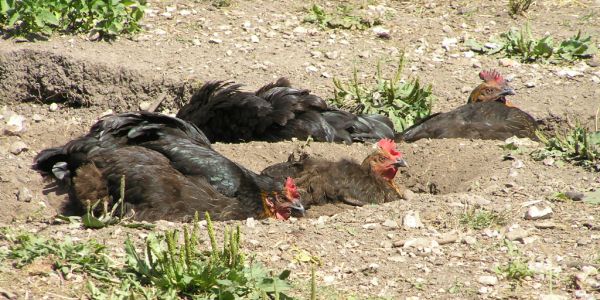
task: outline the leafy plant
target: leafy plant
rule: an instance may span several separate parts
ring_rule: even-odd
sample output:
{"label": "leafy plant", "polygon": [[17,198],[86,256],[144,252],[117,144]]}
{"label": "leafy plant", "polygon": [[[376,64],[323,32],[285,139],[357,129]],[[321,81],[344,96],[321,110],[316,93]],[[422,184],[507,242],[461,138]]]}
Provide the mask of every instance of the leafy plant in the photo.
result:
{"label": "leafy plant", "polygon": [[508,7],[509,5],[509,14],[513,16],[515,15],[522,14],[529,9],[530,5],[535,1],[533,0],[509,0]]}
{"label": "leafy plant", "polygon": [[315,4],[308,10],[308,14],[305,18],[304,21],[308,23],[312,23],[316,24],[322,28],[338,29],[357,29],[361,30],[382,24],[380,19],[370,20],[368,18],[357,16],[353,14],[354,8],[349,5],[339,5],[336,9],[336,13],[329,13],[322,7],[316,4]]}
{"label": "leafy plant", "polygon": [[578,124],[565,134],[556,133],[555,137],[547,137],[542,133],[538,131],[537,136],[544,145],[544,147],[533,151],[530,155],[536,160],[543,160],[547,158],[552,158],[559,159],[594,170],[600,171],[600,131],[590,132],[585,128]]}
{"label": "leafy plant", "polygon": [[495,226],[500,226],[506,224],[506,217],[503,215],[496,212],[478,209],[468,209],[461,217],[459,223],[473,229],[478,230]]}
{"label": "leafy plant", "polygon": [[136,32],[140,30],[139,22],[144,14],[146,0],[81,0],[77,1],[59,0],[0,0],[0,29],[10,31],[18,35],[39,34],[48,35],[55,31],[71,33],[97,33],[100,38],[109,38],[120,34]]}
{"label": "leafy plant", "polygon": [[531,63],[529,62],[544,61],[557,62],[564,61],[571,62],[580,59],[588,58],[597,53],[597,49],[592,41],[591,36],[583,36],[580,31],[574,36],[562,42],[555,48],[552,36],[546,36],[538,40],[533,36],[530,25],[528,23],[519,30],[512,28],[507,32],[501,34],[499,39],[491,39],[490,43],[483,45],[472,39],[465,41],[465,45],[474,51],[484,54],[492,55],[500,53],[508,57],[519,57],[522,62]]}
{"label": "leafy plant", "polygon": [[503,276],[503,277],[513,281],[520,282],[527,277],[532,275],[535,273],[527,266],[527,261],[522,258],[518,250],[511,241],[505,240],[505,245],[508,247],[510,259],[506,265],[496,267],[494,271],[498,274]]}
{"label": "leafy plant", "polygon": [[431,85],[423,86],[418,79],[414,78],[410,79],[406,82],[400,81],[404,63],[404,56],[402,55],[394,76],[390,79],[383,78],[380,63],[377,67],[376,82],[375,86],[367,86],[359,82],[356,67],[353,72],[353,77],[350,82],[344,83],[337,79],[334,79],[334,98],[328,100],[341,108],[355,113],[370,114],[380,114],[388,116],[392,120],[396,131],[402,131],[411,126],[416,122],[430,115],[434,98]]}

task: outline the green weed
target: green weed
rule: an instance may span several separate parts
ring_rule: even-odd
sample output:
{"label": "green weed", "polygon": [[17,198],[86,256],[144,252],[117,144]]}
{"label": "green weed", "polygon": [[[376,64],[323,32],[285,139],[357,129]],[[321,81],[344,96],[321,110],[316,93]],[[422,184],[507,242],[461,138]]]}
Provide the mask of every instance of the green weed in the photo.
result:
{"label": "green weed", "polygon": [[589,58],[598,51],[593,42],[591,36],[583,36],[581,32],[555,46],[552,36],[548,36],[538,39],[533,36],[530,25],[528,23],[519,30],[513,28],[507,32],[501,34],[499,39],[491,39],[492,44],[497,46],[489,48],[472,39],[466,41],[465,45],[475,52],[491,55],[496,54],[501,54],[507,57],[517,57],[523,62],[528,63],[541,61],[554,63],[565,62],[572,62],[577,60]]}
{"label": "green weed", "polygon": [[25,35],[36,34],[49,35],[53,32],[84,33],[98,34],[99,38],[111,38],[120,34],[136,32],[140,30],[139,21],[143,18],[146,0],[82,0],[78,1],[58,0],[0,0],[0,29],[10,32],[15,35]]}
{"label": "green weed", "polygon": [[459,220],[460,224],[472,229],[478,230],[495,226],[500,226],[505,225],[507,221],[505,216],[499,213],[480,209],[470,209],[463,213]]}
{"label": "green weed", "polygon": [[537,133],[537,136],[544,145],[544,147],[536,150],[531,153],[532,158],[536,160],[543,160],[547,158],[551,158],[558,159],[578,165],[591,170],[600,171],[600,131],[591,132],[579,124],[564,134],[556,133],[555,137],[548,137],[540,132]]}
{"label": "green weed", "polygon": [[368,114],[379,114],[387,116],[393,121],[395,130],[400,132],[411,126],[416,122],[430,115],[434,98],[431,85],[422,85],[418,79],[412,78],[405,82],[400,81],[404,63],[404,55],[402,55],[395,73],[391,79],[384,79],[379,63],[377,67],[376,82],[374,86],[368,86],[359,82],[356,68],[354,69],[352,81],[345,83],[337,79],[333,79],[335,88],[333,99],[328,100],[342,109],[355,113]]}

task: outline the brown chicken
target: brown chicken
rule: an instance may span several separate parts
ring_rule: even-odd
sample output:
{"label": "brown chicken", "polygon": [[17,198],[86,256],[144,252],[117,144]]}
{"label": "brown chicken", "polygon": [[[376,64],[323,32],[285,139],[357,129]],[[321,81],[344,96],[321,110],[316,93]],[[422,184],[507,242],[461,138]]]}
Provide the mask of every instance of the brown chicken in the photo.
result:
{"label": "brown chicken", "polygon": [[468,99],[468,103],[449,112],[433,114],[407,129],[396,137],[396,139],[411,142],[426,138],[440,139],[445,138],[459,138],[503,140],[513,136],[536,139],[537,122],[531,115],[513,106],[506,96],[515,94],[514,90],[510,88],[502,76],[496,71],[481,71],[480,78],[485,81],[472,91]]}
{"label": "brown chicken", "polygon": [[383,139],[378,142],[378,149],[363,160],[361,164],[352,160],[344,159],[334,162],[313,158],[303,155],[296,161],[292,155],[288,162],[277,164],[266,168],[261,173],[279,179],[287,177],[295,177],[296,181],[304,207],[316,204],[339,201],[352,205],[361,206],[368,203],[382,203],[399,199],[402,195],[401,191],[393,181],[399,167],[408,166],[402,158],[402,154],[397,150],[394,142],[389,139]]}
{"label": "brown chicken", "polygon": [[63,146],[44,150],[36,156],[34,168],[43,174],[52,176],[61,184],[69,188],[72,202],[82,210],[88,203],[103,200],[112,205],[120,198],[121,178],[125,176],[125,194],[124,201],[126,213],[139,220],[186,220],[197,212],[209,212],[216,219],[241,219],[249,217],[274,217],[287,220],[293,211],[303,214],[303,210],[293,178],[283,178],[277,182],[269,177],[256,174],[233,162],[214,150],[202,132],[192,125],[182,120],[155,113],[138,112],[114,115],[103,118],[93,126],[88,134],[69,142]]}

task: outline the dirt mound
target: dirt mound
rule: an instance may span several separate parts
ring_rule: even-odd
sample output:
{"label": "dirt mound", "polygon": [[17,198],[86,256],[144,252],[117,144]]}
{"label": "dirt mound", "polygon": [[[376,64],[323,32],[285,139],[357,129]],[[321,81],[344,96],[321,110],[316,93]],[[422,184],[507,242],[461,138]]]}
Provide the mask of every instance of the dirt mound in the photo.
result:
{"label": "dirt mound", "polygon": [[168,108],[178,107],[189,98],[192,84],[188,82],[176,81],[170,78],[155,78],[141,72],[118,66],[110,66],[83,61],[66,56],[47,51],[25,49],[9,52],[0,52],[0,99],[9,99],[16,102],[62,103],[74,107],[94,105],[112,109],[116,111],[137,110],[139,102],[146,101],[153,101],[164,96],[163,107]]}

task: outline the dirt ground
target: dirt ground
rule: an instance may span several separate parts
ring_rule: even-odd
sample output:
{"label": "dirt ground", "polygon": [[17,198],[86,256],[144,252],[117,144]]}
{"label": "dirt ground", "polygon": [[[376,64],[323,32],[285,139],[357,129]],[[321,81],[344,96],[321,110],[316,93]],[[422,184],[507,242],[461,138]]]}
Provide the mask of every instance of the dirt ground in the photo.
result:
{"label": "dirt ground", "polygon": [[[145,32],[111,42],[90,42],[83,36],[53,36],[46,41],[0,40],[0,122],[3,127],[13,112],[24,117],[24,129],[16,133],[0,132],[0,226],[59,238],[67,236],[103,241],[118,254],[128,232],[140,240],[148,231],[122,228],[91,230],[48,224],[66,198],[49,190],[39,175],[30,169],[33,156],[44,148],[60,145],[83,133],[103,114],[137,109],[157,99],[163,99],[159,111],[172,114],[188,98],[193,87],[207,80],[234,80],[254,89],[283,75],[296,84],[326,98],[334,90],[331,77],[349,79],[355,65],[362,80],[370,81],[380,61],[385,73],[392,74],[401,51],[405,51],[408,61],[402,77],[415,76],[432,85],[436,97],[433,112],[446,111],[464,103],[470,90],[480,82],[477,75],[481,69],[496,68],[506,76],[518,93],[511,101],[552,128],[577,120],[591,126],[600,103],[600,67],[593,61],[568,65],[500,63],[497,57],[467,55],[460,41],[472,37],[481,41],[529,21],[536,37],[549,33],[558,41],[583,30],[600,42],[600,1],[537,1],[525,17],[509,18],[506,1],[345,1],[371,14],[385,14],[383,26],[390,30],[391,39],[379,39],[373,31],[325,30],[302,22],[310,3],[299,1],[232,1],[232,7],[216,8],[207,1],[175,1],[150,1],[150,10],[144,21]],[[374,298],[405,299],[472,299],[483,298],[546,299],[595,299],[600,296],[600,206],[575,201],[549,202],[556,192],[589,192],[600,187],[600,175],[566,164],[545,164],[531,159],[526,150],[507,159],[501,141],[435,140],[398,145],[410,165],[396,180],[414,192],[407,200],[362,208],[334,205],[312,208],[306,218],[289,221],[229,222],[242,225],[244,248],[274,270],[291,269],[297,296],[307,298],[310,264],[297,260],[298,254],[304,250],[321,262],[316,272],[320,299]],[[60,299],[85,298],[83,277],[65,280],[51,273],[41,276],[3,264],[0,268],[0,297],[22,299]],[[283,161],[302,141],[277,143],[215,144],[216,150],[257,172],[271,164]],[[309,144],[309,153],[333,160],[348,157],[361,161],[372,149],[372,145]],[[510,238],[535,274],[517,284],[494,271],[497,266],[505,266],[514,256],[503,242]],[[507,223],[496,228],[473,230],[458,223],[464,212],[476,207],[506,215]],[[532,205],[553,209],[548,220],[525,220],[524,215]],[[419,213],[423,226],[412,228],[402,224],[411,211]],[[457,38],[458,44],[446,50],[441,45],[444,38]],[[182,226],[176,223],[160,222],[157,231]],[[338,1],[321,2],[323,6],[333,10]],[[572,78],[561,75],[566,69],[579,72]],[[15,155],[17,146],[26,149]]]}

